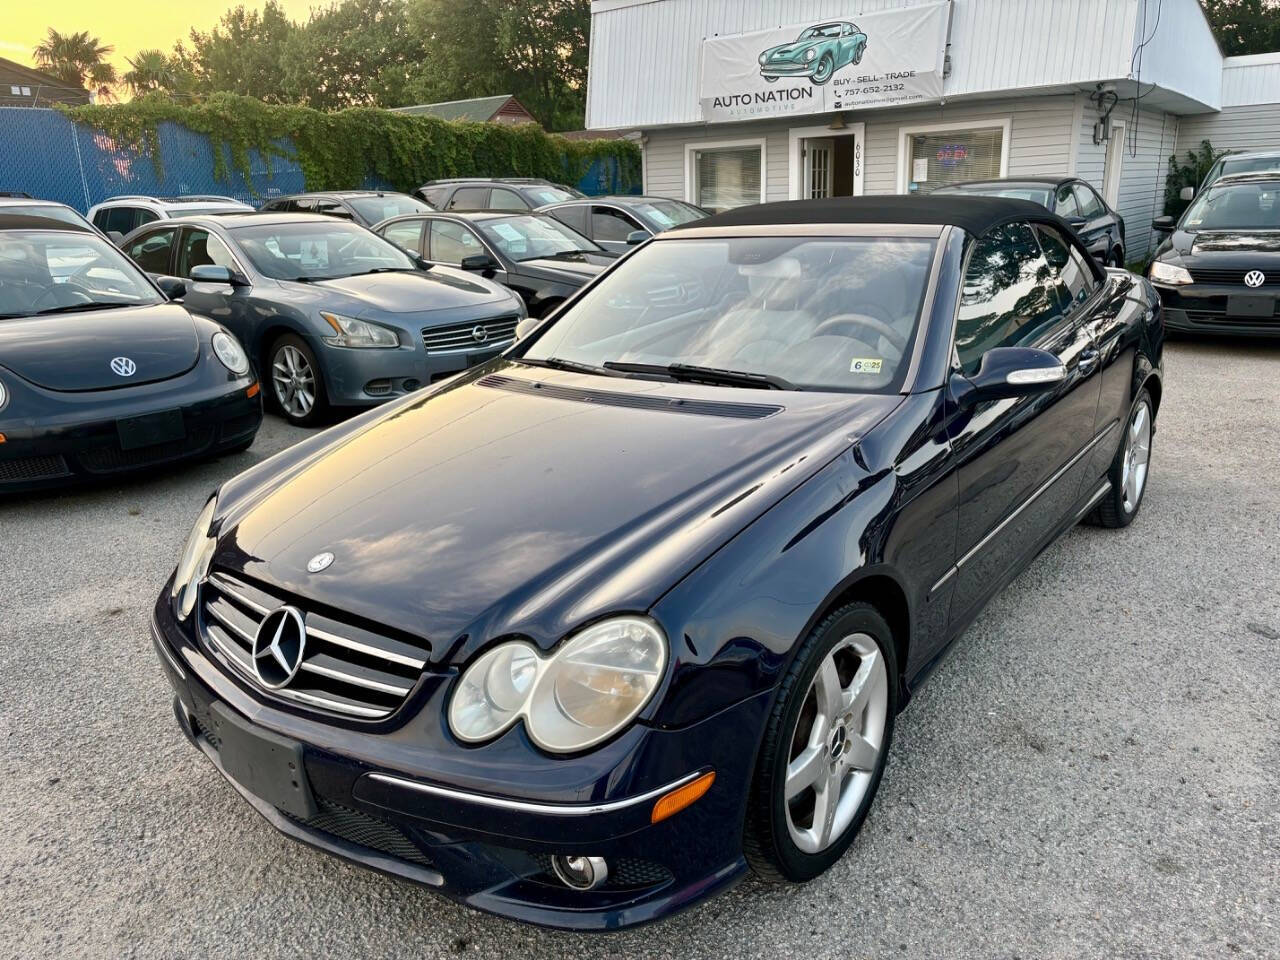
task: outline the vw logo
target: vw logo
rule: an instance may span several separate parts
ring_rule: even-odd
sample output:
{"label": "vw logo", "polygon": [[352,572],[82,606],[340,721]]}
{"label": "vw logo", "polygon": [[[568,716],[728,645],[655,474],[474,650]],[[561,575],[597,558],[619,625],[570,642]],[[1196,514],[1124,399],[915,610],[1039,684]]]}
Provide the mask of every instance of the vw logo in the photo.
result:
{"label": "vw logo", "polygon": [[1252,270],[1247,273],[1244,278],[1245,285],[1251,288],[1257,288],[1263,285],[1266,280],[1265,274],[1261,271],[1257,270]]}
{"label": "vw logo", "polygon": [[252,649],[252,660],[255,673],[259,681],[267,688],[278,689],[287,685],[296,675],[303,661],[306,633],[302,613],[292,606],[283,606],[272,611],[262,620],[254,639]]}
{"label": "vw logo", "polygon": [[484,343],[488,338],[488,330],[482,325],[477,325],[471,332],[473,339],[478,343]]}
{"label": "vw logo", "polygon": [[136,371],[136,363],[127,357],[122,356],[113,358],[110,362],[110,367],[113,372],[119,376],[124,377],[132,376]]}
{"label": "vw logo", "polygon": [[328,568],[333,562],[335,558],[334,553],[325,551],[314,556],[308,561],[306,568],[310,573],[318,573]]}

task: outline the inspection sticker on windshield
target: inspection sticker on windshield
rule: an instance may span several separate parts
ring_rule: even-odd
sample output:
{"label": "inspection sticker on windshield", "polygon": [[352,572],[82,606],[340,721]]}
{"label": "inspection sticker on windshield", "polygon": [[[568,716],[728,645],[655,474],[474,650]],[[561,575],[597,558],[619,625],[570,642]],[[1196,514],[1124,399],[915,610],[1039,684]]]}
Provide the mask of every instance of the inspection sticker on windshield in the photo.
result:
{"label": "inspection sticker on windshield", "polygon": [[883,360],[879,358],[855,358],[851,361],[850,372],[863,375],[874,375],[882,373]]}

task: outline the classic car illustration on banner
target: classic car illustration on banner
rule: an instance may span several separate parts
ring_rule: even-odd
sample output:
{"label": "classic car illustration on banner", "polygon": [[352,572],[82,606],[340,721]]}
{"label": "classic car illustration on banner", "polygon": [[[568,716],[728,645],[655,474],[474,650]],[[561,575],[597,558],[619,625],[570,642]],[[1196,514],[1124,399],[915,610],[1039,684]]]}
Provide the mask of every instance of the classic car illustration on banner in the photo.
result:
{"label": "classic car illustration on banner", "polygon": [[807,27],[796,41],[768,48],[760,54],[761,74],[768,82],[775,82],[779,77],[806,76],[816,85],[826,84],[837,70],[849,65],[860,63],[868,41],[867,35],[851,22],[830,22]]}

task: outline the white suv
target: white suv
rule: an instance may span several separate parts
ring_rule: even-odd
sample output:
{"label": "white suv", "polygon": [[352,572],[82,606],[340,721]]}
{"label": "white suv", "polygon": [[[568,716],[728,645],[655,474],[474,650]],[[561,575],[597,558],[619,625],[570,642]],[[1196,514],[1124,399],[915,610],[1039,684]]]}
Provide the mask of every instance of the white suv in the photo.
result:
{"label": "white suv", "polygon": [[255,212],[254,207],[230,197],[213,195],[188,195],[172,197],[156,197],[137,195],[113,197],[91,207],[87,216],[94,226],[117,241],[139,226],[157,220],[197,215]]}

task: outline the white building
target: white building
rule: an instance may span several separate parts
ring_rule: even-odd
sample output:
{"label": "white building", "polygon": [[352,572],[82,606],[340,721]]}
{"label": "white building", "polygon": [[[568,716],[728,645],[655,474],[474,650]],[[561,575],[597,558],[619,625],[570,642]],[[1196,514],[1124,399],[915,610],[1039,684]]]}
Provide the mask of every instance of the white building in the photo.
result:
{"label": "white building", "polygon": [[1224,59],[1196,0],[592,0],[587,127],[641,132],[645,192],[716,207],[811,196],[927,192],[943,183],[997,176],[1076,175],[1092,183],[1126,219],[1130,257],[1148,250],[1151,218],[1161,214],[1168,158],[1210,139],[1216,149],[1280,147],[1280,54]]}

